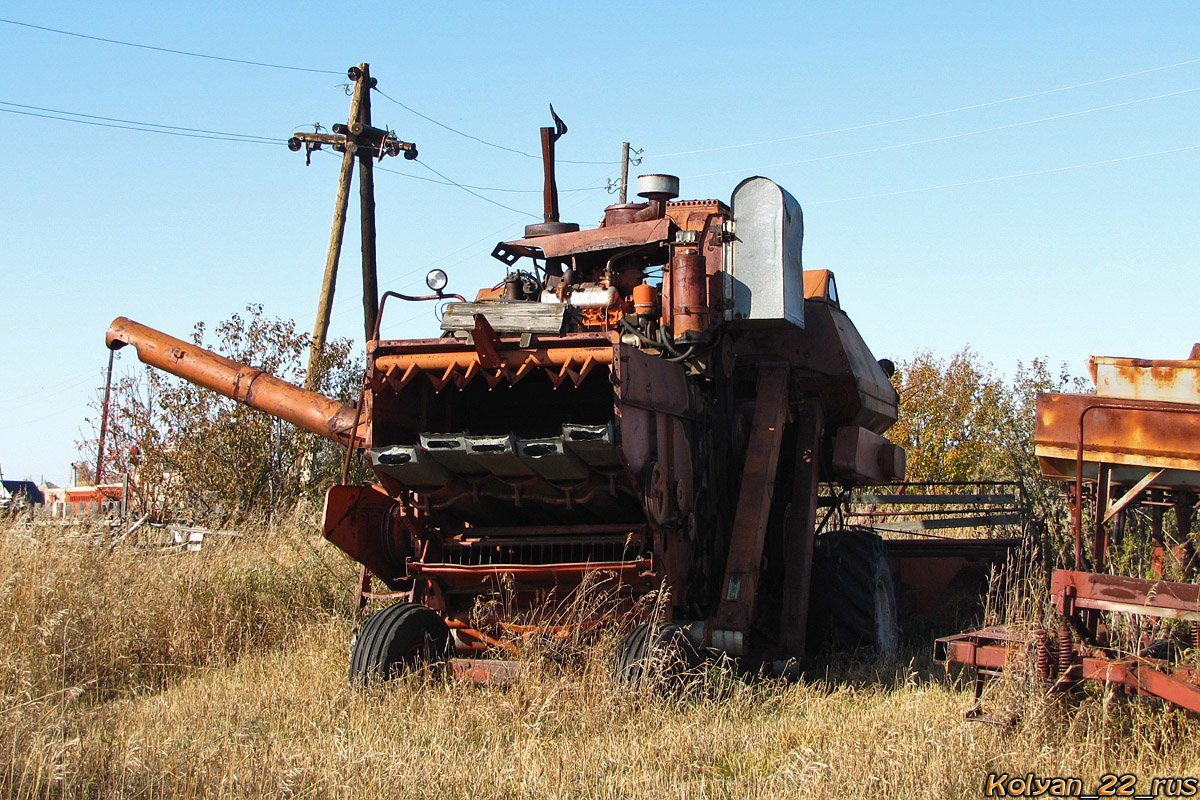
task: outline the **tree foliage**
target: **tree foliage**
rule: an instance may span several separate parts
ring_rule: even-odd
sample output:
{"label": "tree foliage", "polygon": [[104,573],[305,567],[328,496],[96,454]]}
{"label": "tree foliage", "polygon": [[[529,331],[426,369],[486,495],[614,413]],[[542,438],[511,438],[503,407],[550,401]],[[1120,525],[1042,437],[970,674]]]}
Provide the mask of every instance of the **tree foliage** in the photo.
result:
{"label": "tree foliage", "polygon": [[[216,524],[249,517],[268,520],[280,510],[291,508],[304,494],[316,494],[338,479],[344,450],[326,440],[273,417],[155,369],[139,369],[115,382],[110,403],[106,456],[106,481],[128,476],[133,501],[154,519],[167,517],[202,520]],[[294,321],[265,317],[261,305],[249,305],[245,314],[235,314],[215,326],[215,345],[206,344],[207,330],[203,322],[195,325],[192,342],[295,384],[303,384],[311,336],[297,329]],[[362,386],[362,360],[353,356],[349,339],[335,339],[325,345],[320,393],[343,402],[358,401]],[[95,437],[80,448],[95,450]]]}
{"label": "tree foliage", "polygon": [[1044,358],[1035,358],[1027,365],[1020,363],[1011,382],[998,375],[990,364],[982,363],[975,352],[967,347],[945,360],[923,350],[898,366],[892,380],[900,396],[899,420],[887,435],[906,449],[908,478],[921,481],[1026,480],[1038,474],[1033,445],[1036,397],[1039,392],[1081,390],[1080,381],[1072,379],[1064,364],[1055,376]]}

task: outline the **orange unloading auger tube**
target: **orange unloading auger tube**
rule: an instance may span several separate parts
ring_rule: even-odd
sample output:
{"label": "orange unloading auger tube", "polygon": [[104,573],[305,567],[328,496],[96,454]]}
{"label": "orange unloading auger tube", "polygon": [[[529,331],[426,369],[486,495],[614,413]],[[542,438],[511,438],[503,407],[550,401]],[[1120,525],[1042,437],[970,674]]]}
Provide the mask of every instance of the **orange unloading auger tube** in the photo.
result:
{"label": "orange unloading auger tube", "polygon": [[357,420],[358,435],[355,437],[357,409],[279,379],[256,368],[239,363],[123,317],[113,320],[107,332],[106,344],[113,351],[127,345],[134,346],[142,362],[247,405],[288,421],[301,428],[342,444],[349,444],[352,437],[364,442],[365,420]]}

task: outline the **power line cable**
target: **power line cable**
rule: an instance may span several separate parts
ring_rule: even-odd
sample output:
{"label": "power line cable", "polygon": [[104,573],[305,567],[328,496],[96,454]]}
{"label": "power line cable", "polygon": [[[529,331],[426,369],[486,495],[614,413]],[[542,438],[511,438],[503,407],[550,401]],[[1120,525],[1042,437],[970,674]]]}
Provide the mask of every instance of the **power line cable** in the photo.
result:
{"label": "power line cable", "polygon": [[137,43],[89,35],[7,19],[0,19],[1,23],[99,42],[203,59],[283,70],[334,75],[345,75],[344,71],[328,70],[277,64],[219,56],[175,49]]}
{"label": "power line cable", "polygon": [[[376,166],[375,170],[386,172],[421,181],[444,186],[457,186],[478,191],[517,194],[543,194],[543,189],[517,189],[497,187],[488,187],[454,183],[411,174],[392,169]],[[589,186],[576,188],[558,189],[559,194],[586,192],[606,188],[603,186]]]}
{"label": "power line cable", "polygon": [[1052,89],[991,101],[889,120],[760,141],[661,154],[649,154],[655,158],[665,158],[699,154],[751,147],[856,131],[920,120],[971,110],[979,109],[1073,90],[1190,65],[1200,63],[1199,58],[1143,70]]}
{"label": "power line cable", "polygon": [[[277,69],[321,74],[344,75],[341,71],[317,69],[226,57],[130,42],[74,32],[7,19],[0,19],[1,23],[94,41],[204,59]],[[374,86],[375,91],[385,98],[415,115],[456,134],[491,147],[533,159],[541,159],[540,155],[509,147],[492,142],[454,128],[416,110]],[[599,161],[558,159],[558,163],[592,165],[606,165],[614,162],[609,161]]]}
{"label": "power line cable", "polygon": [[208,134],[262,142],[276,144],[284,141],[276,137],[269,137],[179,126],[115,118],[110,117],[16,103],[5,101],[0,101],[1,105],[30,110],[115,123],[121,123],[152,128]]}
{"label": "power line cable", "polygon": [[[520,194],[542,194],[544,190],[540,189],[517,189],[498,187],[488,187],[455,183],[448,180],[442,180],[413,174],[377,165],[375,171],[386,172],[410,179],[442,186],[451,186],[479,191]],[[587,186],[557,190],[560,194],[571,193],[587,192],[605,188],[604,186]],[[340,158],[341,153],[323,148],[319,152]]]}
{"label": "power line cable", "polygon": [[286,145],[284,140],[270,140],[238,134],[218,135],[212,135],[148,127],[138,127],[131,125],[110,123],[84,119],[77,119],[63,116],[4,108],[0,108],[0,113],[5,113],[43,118],[80,124],[125,130],[129,130],[188,138],[194,138],[254,144],[269,144]]}
{"label": "power line cable", "polygon": [[1073,170],[1162,156],[1200,149],[1200,144],[1153,152],[1040,170],[1010,175],[896,191],[805,203],[805,206],[811,206],[889,197],[946,189],[970,186],[1044,175]]}
{"label": "power line cable", "polygon": [[[541,159],[540,155],[498,144],[481,138],[454,128],[416,110],[375,87],[374,91],[386,99],[415,115],[453,133],[493,148],[534,159]],[[610,161],[595,161],[556,159],[558,163],[593,165],[608,165],[616,162]]]}
{"label": "power line cable", "polygon": [[684,179],[692,179],[728,175],[825,161],[854,156],[877,153],[920,145],[953,140],[983,134],[1018,128],[1051,121],[1055,121],[1118,108],[1184,95],[1200,91],[1200,87],[1194,87],[1189,89],[1073,112],[982,129],[909,142],[866,149],[762,166],[685,176]]}
{"label": "power line cable", "polygon": [[457,182],[430,166],[421,159],[416,159],[416,162],[448,182],[452,185],[484,201],[509,211],[531,217],[535,219],[541,219],[537,215],[508,206],[501,203],[476,192],[465,186]]}

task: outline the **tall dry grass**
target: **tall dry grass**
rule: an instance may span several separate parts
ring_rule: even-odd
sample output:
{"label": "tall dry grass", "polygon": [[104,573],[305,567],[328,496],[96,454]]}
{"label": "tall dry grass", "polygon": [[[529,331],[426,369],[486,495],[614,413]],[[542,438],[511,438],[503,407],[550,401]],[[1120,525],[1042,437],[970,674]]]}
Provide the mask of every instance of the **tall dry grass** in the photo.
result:
{"label": "tall dry grass", "polygon": [[5,754],[0,793],[12,797],[363,797],[692,797],[937,798],[979,796],[988,771],[1078,776],[1094,783],[1102,773],[1132,771],[1144,776],[1197,774],[1200,726],[1180,713],[1097,693],[1044,699],[1015,680],[995,686],[989,703],[1021,713],[1015,728],[1004,729],[966,721],[971,692],[927,669],[927,642],[912,643],[901,666],[834,664],[810,682],[750,681],[714,668],[682,695],[613,688],[607,677],[615,640],[605,637],[590,657],[563,665],[531,655],[529,672],[508,689],[486,688],[413,676],[382,686],[356,690],[346,682],[350,569],[308,530],[257,534],[221,551],[153,558],[7,534],[0,537],[0,746]]}

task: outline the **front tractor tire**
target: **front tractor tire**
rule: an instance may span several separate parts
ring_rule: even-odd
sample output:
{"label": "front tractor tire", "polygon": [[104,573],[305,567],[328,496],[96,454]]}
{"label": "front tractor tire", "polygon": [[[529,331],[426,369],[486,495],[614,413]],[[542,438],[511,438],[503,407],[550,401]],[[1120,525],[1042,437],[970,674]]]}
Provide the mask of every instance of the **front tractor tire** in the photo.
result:
{"label": "front tractor tire", "polygon": [[885,544],[879,535],[867,528],[849,528],[826,533],[818,537],[815,544],[810,609],[810,644],[819,649],[823,646],[850,653],[870,652],[883,659],[894,658],[898,653],[899,635],[895,591]]}
{"label": "front tractor tire", "polygon": [[398,603],[378,611],[368,619],[353,643],[349,673],[350,681],[361,684],[389,680],[402,672],[440,664],[448,656],[449,628],[438,613],[422,605],[411,603]]}

